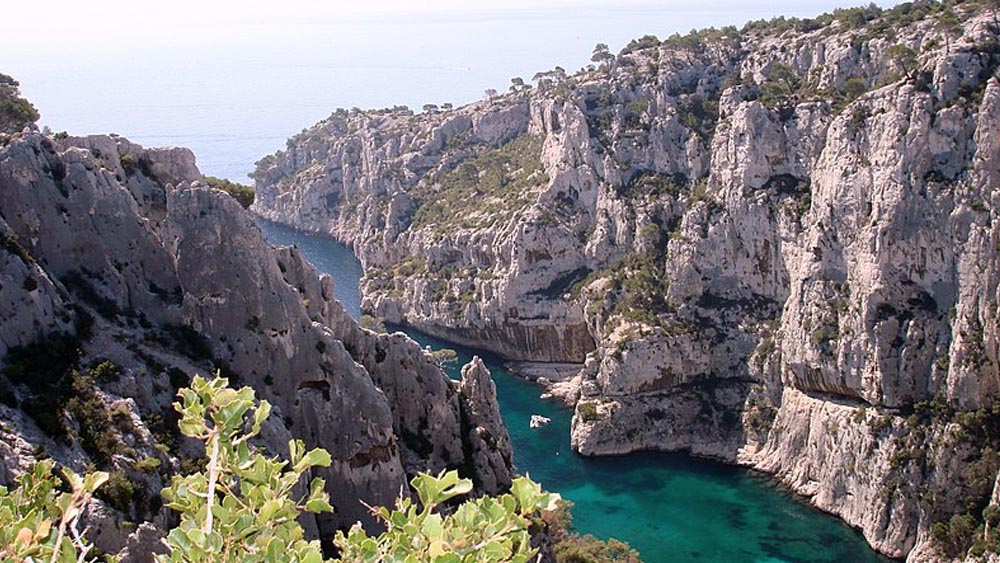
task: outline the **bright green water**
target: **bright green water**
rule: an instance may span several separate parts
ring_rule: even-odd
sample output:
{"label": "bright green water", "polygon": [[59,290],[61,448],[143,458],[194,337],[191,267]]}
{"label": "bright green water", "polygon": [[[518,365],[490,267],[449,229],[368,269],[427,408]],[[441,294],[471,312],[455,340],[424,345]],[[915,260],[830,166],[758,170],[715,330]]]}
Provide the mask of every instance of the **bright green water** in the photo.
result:
{"label": "bright green water", "polygon": [[[496,381],[499,402],[513,442],[517,469],[574,502],[574,519],[578,531],[604,538],[614,537],[630,542],[646,563],[677,562],[790,562],[871,563],[887,561],[870,550],[859,535],[837,519],[813,509],[776,486],[773,481],[757,473],[679,454],[647,453],[611,458],[583,458],[573,453],[569,446],[570,411],[551,401],[539,400],[540,388],[511,374],[496,357],[482,354]],[[260,224],[270,240],[282,244],[296,244],[318,269],[334,276],[336,295],[347,303],[348,310],[357,317],[359,267],[348,250],[329,239],[304,234],[272,224]],[[459,367],[471,359],[472,351],[407,330],[420,344],[457,349],[460,361],[448,371],[457,378]],[[530,414],[541,414],[553,419],[544,429],[529,429]]]}

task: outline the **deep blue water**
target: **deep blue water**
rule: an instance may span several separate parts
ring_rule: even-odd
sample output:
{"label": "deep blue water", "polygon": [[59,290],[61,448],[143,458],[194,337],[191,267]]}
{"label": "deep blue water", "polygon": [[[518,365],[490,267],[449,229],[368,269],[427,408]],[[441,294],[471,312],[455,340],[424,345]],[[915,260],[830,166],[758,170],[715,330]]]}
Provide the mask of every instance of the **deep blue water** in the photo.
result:
{"label": "deep blue water", "polygon": [[[645,563],[676,562],[703,563],[745,562],[764,563],[848,562],[873,563],[886,561],[869,549],[859,534],[834,517],[815,510],[759,473],[679,454],[643,453],[611,458],[586,458],[576,455],[569,446],[570,410],[554,402],[539,399],[541,388],[508,372],[499,358],[481,352],[496,382],[499,403],[514,444],[516,469],[575,503],[573,513],[577,531],[606,539],[612,537],[627,541],[639,551]],[[334,277],[336,294],[355,318],[360,314],[358,284],[362,269],[350,250],[329,238],[302,233],[274,223],[260,222],[265,235],[275,244],[296,244],[317,269]],[[456,349],[459,361],[447,369],[454,378],[475,352],[407,329],[408,334],[423,345]],[[530,415],[538,413],[553,419],[545,428],[529,429]]]}

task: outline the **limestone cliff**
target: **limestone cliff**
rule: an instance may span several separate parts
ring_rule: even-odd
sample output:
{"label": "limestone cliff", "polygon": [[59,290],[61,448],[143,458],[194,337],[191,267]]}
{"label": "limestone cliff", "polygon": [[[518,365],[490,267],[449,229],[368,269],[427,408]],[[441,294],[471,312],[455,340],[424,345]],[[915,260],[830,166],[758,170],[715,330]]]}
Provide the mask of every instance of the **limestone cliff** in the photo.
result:
{"label": "limestone cliff", "polygon": [[[102,503],[92,507],[90,527],[99,550],[115,554],[128,543],[147,546],[168,517],[157,495],[165,480],[197,455],[177,433],[171,402],[192,374],[220,371],[236,384],[251,385],[276,408],[264,434],[266,447],[279,454],[292,436],[330,451],[335,462],[319,474],[326,478],[337,513],[309,525],[329,540],[333,529],[371,518],[364,505],[392,504],[414,472],[458,468],[489,493],[509,487],[511,459],[506,430],[498,419],[468,416],[466,412],[496,408],[494,391],[449,380],[428,354],[403,334],[374,334],[357,326],[334,297],[331,279],[318,275],[294,248],[271,248],[248,213],[226,194],[206,187],[191,152],[185,149],[144,149],[119,137],[53,138],[29,132],[0,138],[0,454],[0,482],[8,482],[39,454],[82,470],[89,464],[115,472]],[[470,435],[495,436],[496,440],[469,440]]]}
{"label": "limestone cliff", "polygon": [[876,549],[895,557],[959,557],[967,542],[951,550],[931,545],[930,537],[947,535],[949,518],[966,513],[980,523],[997,473],[998,311],[998,186],[1000,182],[1000,25],[995,4],[914,2],[892,8],[844,10],[810,20],[776,20],[658,40],[650,36],[634,42],[616,56],[598,48],[594,65],[568,77],[561,69],[537,75],[534,89],[515,80],[510,93],[449,111],[340,111],[290,140],[287,149],[258,162],[256,211],[271,219],[334,236],[353,246],[365,268],[363,308],[376,315],[516,359],[582,363],[581,371],[557,393],[576,403],[572,443],[582,454],[599,455],[646,449],[683,450],[763,469],[860,530]]}

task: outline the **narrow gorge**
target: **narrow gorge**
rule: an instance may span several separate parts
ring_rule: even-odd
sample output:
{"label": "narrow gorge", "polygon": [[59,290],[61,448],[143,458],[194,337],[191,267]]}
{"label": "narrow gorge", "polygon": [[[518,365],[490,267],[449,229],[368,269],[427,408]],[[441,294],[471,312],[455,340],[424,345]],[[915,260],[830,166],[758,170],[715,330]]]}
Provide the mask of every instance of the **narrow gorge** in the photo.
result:
{"label": "narrow gorge", "polygon": [[[807,561],[814,563],[887,563],[865,543],[861,535],[830,515],[819,512],[760,473],[679,453],[650,452],[608,457],[575,455],[569,439],[573,410],[557,401],[543,397],[537,384],[510,371],[502,358],[436,339],[407,328],[410,337],[434,350],[455,350],[459,359],[446,365],[446,372],[455,379],[461,376],[461,367],[480,354],[496,385],[498,403],[511,439],[515,472],[527,474],[572,503],[572,520],[577,533],[626,541],[646,563],[658,562]],[[265,236],[276,245],[299,247],[303,257],[334,279],[336,296],[352,315],[360,315],[360,266],[349,250],[328,237],[306,233],[265,221],[260,223]],[[542,427],[532,428],[529,421],[540,414],[551,421]]]}
{"label": "narrow gorge", "polygon": [[363,263],[363,310],[377,317],[520,362],[560,364],[549,392],[573,405],[572,444],[584,456],[679,450],[759,469],[853,526],[882,554],[914,561],[961,559],[968,550],[994,552],[1000,441],[998,349],[998,183],[1000,179],[1000,21],[995,3],[968,1],[951,5],[923,2],[845,10],[807,20],[779,19],[667,38],[642,37],[616,55],[598,45],[592,66],[572,75],[559,68],[512,82],[510,92],[454,109],[339,110],[257,164],[255,212],[270,220],[331,236],[351,247]]}

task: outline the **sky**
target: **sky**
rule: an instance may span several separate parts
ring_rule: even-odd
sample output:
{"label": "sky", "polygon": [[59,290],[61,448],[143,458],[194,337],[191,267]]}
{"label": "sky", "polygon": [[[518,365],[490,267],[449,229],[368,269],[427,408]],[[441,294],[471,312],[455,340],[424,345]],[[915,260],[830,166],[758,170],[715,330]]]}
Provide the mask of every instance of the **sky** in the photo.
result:
{"label": "sky", "polygon": [[330,114],[336,107],[384,107],[402,104],[418,109],[427,103],[467,103],[482,97],[485,89],[506,90],[513,76],[529,79],[535,72],[561,66],[572,72],[587,64],[595,43],[606,43],[616,52],[632,39],[651,33],[661,38],[706,26],[743,25],[746,21],[780,15],[804,17],[859,4],[861,0],[773,0],[765,2],[722,0],[503,0],[381,0],[312,2],[304,0],[176,0],[164,2],[54,0],[46,2],[16,1],[4,7],[6,25],[0,37],[0,71],[21,81],[22,93],[41,110],[43,125],[75,134],[117,132],[146,145],[182,145],[194,148],[200,165],[209,173],[243,181],[255,160],[282,147],[286,138]]}
{"label": "sky", "polygon": [[22,22],[29,25],[6,25],[0,40],[2,52],[20,54],[29,50],[68,55],[67,50],[92,51],[108,48],[144,48],[178,43],[220,44],[224,42],[269,41],[279,38],[293,27],[314,27],[378,21],[418,25],[429,20],[524,19],[533,17],[548,20],[554,25],[575,20],[615,18],[627,14],[639,15],[650,23],[650,29],[607,30],[609,36],[617,36],[621,30],[629,37],[642,35],[641,31],[664,31],[664,27],[689,25],[699,27],[729,23],[739,25],[750,19],[780,15],[810,16],[836,8],[863,4],[862,0],[771,0],[764,2],[737,0],[678,0],[666,1],[636,0],[502,0],[369,0],[365,1],[249,0],[176,0],[169,2],[137,2],[133,0],[103,0],[99,2],[57,0],[50,2],[17,2],[3,8],[8,22]]}

